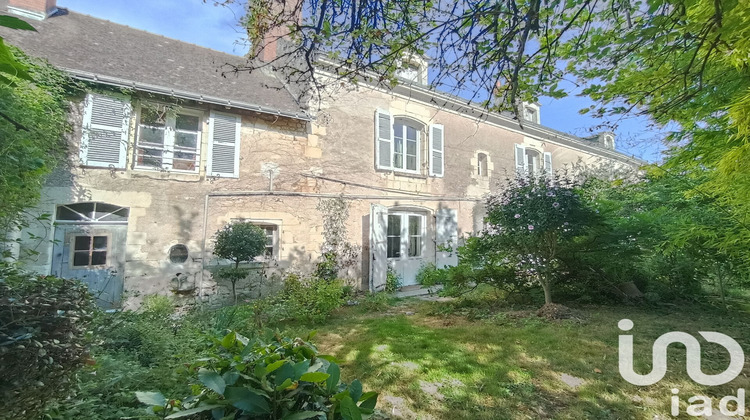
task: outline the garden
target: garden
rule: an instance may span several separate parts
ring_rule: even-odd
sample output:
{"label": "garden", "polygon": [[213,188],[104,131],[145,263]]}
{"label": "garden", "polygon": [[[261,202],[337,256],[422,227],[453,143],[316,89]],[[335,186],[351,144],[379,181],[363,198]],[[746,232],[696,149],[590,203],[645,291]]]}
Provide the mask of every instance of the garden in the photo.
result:
{"label": "garden", "polygon": [[[179,306],[168,296],[148,295],[139,311],[103,312],[95,307],[85,287],[75,281],[31,274],[14,264],[3,264],[0,286],[2,337],[3,412],[17,418],[76,419],[80,418],[343,419],[377,418],[514,419],[556,418],[573,419],[666,418],[675,408],[680,413],[709,413],[710,401],[698,409],[690,398],[696,395],[719,401],[748,387],[746,374],[723,386],[700,387],[686,373],[684,347],[673,347],[668,353],[669,373],[664,380],[645,388],[623,380],[618,369],[618,320],[633,320],[635,371],[648,372],[652,344],[657,337],[669,331],[721,331],[746,348],[750,341],[747,332],[745,250],[725,246],[711,233],[731,226],[733,216],[713,211],[702,196],[686,194],[690,180],[670,177],[648,168],[639,174],[609,179],[583,171],[574,174],[561,172],[552,177],[513,177],[486,199],[487,214],[483,230],[465,238],[456,249],[460,262],[454,267],[423,266],[417,278],[424,287],[443,286],[440,295],[398,300],[390,291],[374,294],[359,292],[339,276],[351,256],[338,234],[327,235],[326,252],[312,275],[286,274],[278,293],[242,302],[235,297],[227,307]],[[214,237],[217,253],[233,263],[216,275],[233,284],[246,276],[240,264],[264,252],[264,232],[250,224],[237,223],[220,230]],[[719,346],[705,346],[702,369],[721,372],[729,357]],[[398,281],[391,273],[388,283],[396,289]],[[679,389],[677,404],[671,389]],[[339,201],[321,205],[342,206]]]}

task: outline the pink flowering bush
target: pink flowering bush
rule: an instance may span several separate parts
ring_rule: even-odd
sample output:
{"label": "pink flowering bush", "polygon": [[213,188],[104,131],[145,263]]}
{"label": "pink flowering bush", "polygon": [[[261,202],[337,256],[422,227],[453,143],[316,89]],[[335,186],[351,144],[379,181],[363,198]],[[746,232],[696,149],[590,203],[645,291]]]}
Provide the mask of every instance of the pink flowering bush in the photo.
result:
{"label": "pink flowering bush", "polygon": [[552,303],[552,288],[561,268],[560,254],[567,247],[574,247],[577,239],[586,235],[592,228],[601,224],[601,218],[598,213],[590,208],[582,197],[574,180],[562,173],[553,176],[521,177],[506,180],[504,188],[486,199],[486,226],[482,233],[471,241],[471,246],[466,248],[468,259],[473,260],[475,265],[482,265],[491,262],[515,271],[516,283],[520,278],[531,285],[542,286],[546,303]]}

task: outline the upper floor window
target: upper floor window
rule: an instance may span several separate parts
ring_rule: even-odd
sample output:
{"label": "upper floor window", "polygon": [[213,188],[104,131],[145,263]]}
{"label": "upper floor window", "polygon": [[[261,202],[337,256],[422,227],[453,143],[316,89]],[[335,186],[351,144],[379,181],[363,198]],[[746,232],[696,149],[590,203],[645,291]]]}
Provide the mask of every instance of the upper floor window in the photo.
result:
{"label": "upper floor window", "polygon": [[515,144],[515,153],[516,169],[517,173],[522,174],[540,175],[541,174],[551,175],[553,171],[552,166],[552,157],[551,153],[547,152],[542,153],[532,148],[524,146],[525,145]]}
{"label": "upper floor window", "polygon": [[146,168],[193,172],[198,172],[200,159],[200,153],[202,118],[200,112],[184,110],[174,111],[162,106],[143,106],[140,111],[136,149],[135,168]]}
{"label": "upper floor window", "polygon": [[[375,118],[375,141],[376,169],[422,174],[426,162],[431,176],[443,176],[444,168],[444,126],[437,124],[433,124],[429,126],[428,136],[429,144],[423,138],[425,134],[424,128],[421,124],[406,118],[395,118],[385,111],[377,110]],[[422,155],[425,149],[429,150],[427,160]]]}
{"label": "upper floor window", "polygon": [[422,69],[417,65],[413,63],[408,63],[408,64],[396,71],[396,76],[403,79],[407,80],[411,82],[419,83],[423,83],[421,75]]}
{"label": "upper floor window", "polygon": [[394,169],[399,169],[414,172],[418,171],[420,136],[420,129],[397,117],[393,126],[394,141],[393,164]]}
{"label": "upper floor window", "polygon": [[489,177],[488,168],[488,159],[487,154],[483,153],[478,153],[477,158],[477,175],[481,177]]}

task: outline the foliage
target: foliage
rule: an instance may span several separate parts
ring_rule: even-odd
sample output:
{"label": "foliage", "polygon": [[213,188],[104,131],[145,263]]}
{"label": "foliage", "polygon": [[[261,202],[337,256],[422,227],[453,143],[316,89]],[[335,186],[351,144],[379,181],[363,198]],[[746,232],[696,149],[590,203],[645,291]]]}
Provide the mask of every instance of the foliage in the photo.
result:
{"label": "foliage", "polygon": [[[24,223],[24,210],[35,204],[39,197],[43,180],[55,167],[65,161],[67,154],[66,134],[70,129],[67,117],[69,95],[79,92],[79,87],[69,77],[42,61],[29,58],[17,49],[10,46],[11,56],[0,40],[0,194],[3,198],[0,202],[0,238],[6,238],[8,232],[16,228],[18,224]],[[28,70],[28,78],[3,72],[3,62],[11,58]]]}
{"label": "foliage", "polygon": [[234,263],[234,267],[220,269],[217,274],[218,277],[231,282],[233,299],[236,305],[237,299],[236,286],[237,282],[245,278],[249,275],[249,270],[239,268],[240,262],[250,262],[265,252],[267,239],[264,231],[259,227],[249,222],[241,222],[227,225],[216,233],[215,240],[214,255],[220,258],[230,260]]}
{"label": "foliage", "polygon": [[434,286],[440,284],[444,284],[446,275],[446,269],[437,269],[434,263],[426,263],[421,266],[416,276],[417,283],[423,286],[428,287]]}
{"label": "foliage", "polygon": [[45,414],[53,419],[75,420],[85,418],[115,420],[123,418],[144,416],[143,409],[133,393],[144,387],[157,387],[171,398],[177,398],[191,392],[188,385],[189,375],[186,367],[207,348],[205,335],[219,314],[196,311],[176,313],[168,298],[154,295],[147,297],[139,312],[125,311],[113,313],[99,313],[94,320],[94,341],[91,356],[95,364],[87,366],[76,374],[72,397],[55,402]]}
{"label": "foliage", "polygon": [[341,271],[357,264],[361,250],[360,247],[349,242],[347,223],[349,216],[349,205],[342,197],[327,199],[322,199],[316,208],[323,214],[323,234],[324,240],[321,246],[322,260],[317,264],[315,276],[322,279],[333,280],[338,278]]}
{"label": "foliage", "polygon": [[[564,174],[557,174],[551,177],[519,177],[507,180],[507,185],[498,193],[490,195],[486,200],[487,216],[487,226],[471,245],[477,251],[485,256],[482,266],[504,267],[512,269],[516,277],[539,284],[545,290],[545,303],[552,303],[552,289],[560,264],[560,255],[563,249],[569,249],[575,246],[578,240],[601,223],[601,217],[586,205],[576,188],[575,183]],[[504,273],[501,278],[510,277]]]}
{"label": "foliage", "polygon": [[331,281],[315,278],[302,278],[291,273],[284,279],[284,288],[280,296],[288,315],[294,318],[310,322],[320,322],[326,319],[333,311],[344,303],[342,285],[340,281]]}
{"label": "foliage", "polygon": [[0,384],[1,405],[0,410],[10,418],[34,418],[51,399],[66,395],[70,387],[71,376],[88,361],[89,322],[96,308],[86,286],[76,280],[70,280],[49,276],[41,276],[25,272],[13,266],[0,265],[0,361],[0,376],[5,379]]}
{"label": "foliage", "polygon": [[251,340],[233,331],[216,342],[208,356],[197,360],[190,368],[197,373],[198,384],[193,389],[193,395],[182,400],[169,400],[160,393],[151,391],[136,393],[139,400],[150,407],[156,415],[167,419],[185,417],[210,411],[213,418],[234,418],[241,414],[244,418],[263,419],[334,419],[355,420],[373,412],[378,396],[375,392],[363,392],[362,385],[357,379],[348,384],[340,382],[340,368],[331,357],[319,356],[316,349],[309,341],[313,334],[308,335],[307,342],[299,338],[291,339],[275,335],[269,342],[259,338]]}
{"label": "foliage", "polygon": [[398,291],[402,286],[402,279],[400,275],[390,264],[387,266],[386,277],[386,281],[384,291],[387,293],[394,293]]}

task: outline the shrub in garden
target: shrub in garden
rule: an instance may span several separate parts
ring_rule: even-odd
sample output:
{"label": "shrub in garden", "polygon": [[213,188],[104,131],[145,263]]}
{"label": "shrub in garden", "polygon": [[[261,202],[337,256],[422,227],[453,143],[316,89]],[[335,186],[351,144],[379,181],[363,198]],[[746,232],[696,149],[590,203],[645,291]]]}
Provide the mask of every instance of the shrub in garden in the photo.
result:
{"label": "shrub in garden", "polygon": [[362,385],[357,379],[348,384],[340,382],[340,369],[332,357],[318,355],[316,348],[308,341],[315,334],[310,334],[307,340],[283,338],[276,335],[269,341],[258,339],[250,340],[235,332],[231,332],[220,340],[216,340],[211,353],[195,362],[192,368],[197,374],[198,384],[193,387],[193,395],[181,400],[169,400],[160,393],[152,391],[136,393],[138,399],[149,407],[156,416],[167,418],[186,417],[201,413],[209,414],[216,419],[244,418],[249,419],[286,419],[353,420],[372,413],[376,404],[378,394],[374,392],[363,392]]}
{"label": "shrub in garden", "polygon": [[395,270],[392,266],[388,265],[386,275],[386,282],[385,286],[384,291],[388,293],[395,293],[402,285],[402,280],[399,274]]}
{"label": "shrub in garden", "polygon": [[330,281],[315,277],[307,278],[302,278],[295,274],[291,274],[286,277],[280,297],[287,312],[290,317],[313,322],[319,322],[325,320],[332,311],[344,304],[343,286],[340,280]]}
{"label": "shrub in garden", "polygon": [[49,276],[40,276],[22,271],[12,266],[0,265],[0,379],[0,413],[12,419],[36,418],[48,401],[66,394],[70,387],[72,375],[88,360],[88,332],[89,323],[96,308],[86,286],[78,281]]}
{"label": "shrub in garden", "polygon": [[252,261],[258,256],[262,255],[265,251],[267,239],[265,233],[260,227],[248,222],[230,224],[217,232],[215,238],[215,245],[213,253],[218,257],[232,261],[235,267],[220,269],[216,276],[231,283],[233,299],[235,304],[237,303],[236,283],[249,275],[249,270],[239,267],[239,263]]}
{"label": "shrub in garden", "polygon": [[[474,262],[476,268],[490,268],[502,274],[495,280],[511,279],[507,274],[512,271],[520,284],[532,283],[541,286],[544,291],[545,303],[551,303],[553,285],[561,267],[560,256],[563,250],[574,248],[579,240],[588,234],[591,229],[601,225],[601,217],[584,202],[574,181],[561,174],[548,177],[519,177],[507,180],[506,185],[500,192],[489,196],[486,201],[487,214],[486,218],[487,226],[480,235],[471,241],[469,253],[479,257]],[[466,253],[459,249],[459,255]]]}

